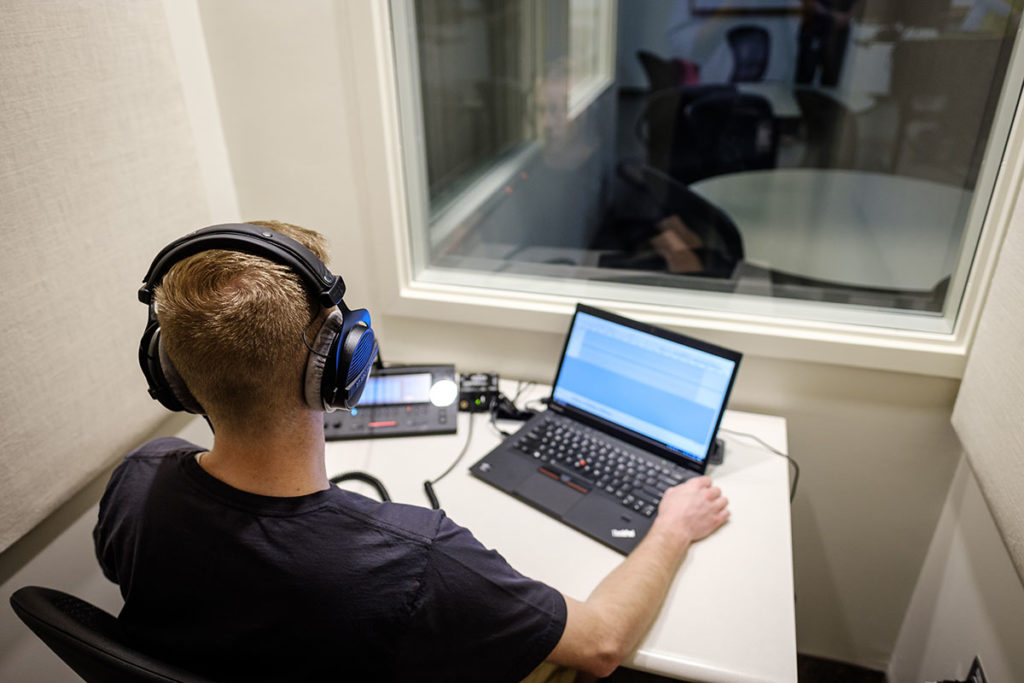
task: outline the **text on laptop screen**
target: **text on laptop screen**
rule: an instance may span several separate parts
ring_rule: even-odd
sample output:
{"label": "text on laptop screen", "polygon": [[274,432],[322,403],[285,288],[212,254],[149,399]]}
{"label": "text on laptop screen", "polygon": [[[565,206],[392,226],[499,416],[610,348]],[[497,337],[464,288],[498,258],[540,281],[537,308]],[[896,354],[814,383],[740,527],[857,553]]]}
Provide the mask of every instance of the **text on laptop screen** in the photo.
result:
{"label": "text on laptop screen", "polygon": [[722,357],[582,312],[577,312],[552,397],[554,401],[580,409],[640,434],[692,459],[703,460],[707,455],[731,382],[736,362]]}

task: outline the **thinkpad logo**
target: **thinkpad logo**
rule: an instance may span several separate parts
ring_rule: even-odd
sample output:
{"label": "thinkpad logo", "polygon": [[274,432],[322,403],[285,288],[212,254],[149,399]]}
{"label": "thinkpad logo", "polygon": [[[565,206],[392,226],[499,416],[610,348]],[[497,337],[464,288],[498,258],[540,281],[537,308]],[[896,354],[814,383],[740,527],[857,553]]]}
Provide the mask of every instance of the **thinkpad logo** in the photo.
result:
{"label": "thinkpad logo", "polygon": [[635,529],[629,528],[623,528],[621,529],[611,529],[611,534],[613,538],[636,538],[636,533]]}

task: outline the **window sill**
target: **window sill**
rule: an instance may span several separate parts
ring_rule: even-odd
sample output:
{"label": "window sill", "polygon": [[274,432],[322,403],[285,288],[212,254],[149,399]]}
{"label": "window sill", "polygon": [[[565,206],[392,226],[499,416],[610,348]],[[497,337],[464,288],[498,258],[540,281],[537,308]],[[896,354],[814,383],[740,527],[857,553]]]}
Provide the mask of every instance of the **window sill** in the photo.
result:
{"label": "window sill", "polygon": [[569,93],[567,118],[570,122],[575,120],[593,104],[614,82],[612,78],[598,76],[573,85]]}
{"label": "window sill", "polygon": [[[590,296],[570,296],[557,284],[559,294],[500,289],[494,286],[501,276],[480,274],[480,284],[472,285],[429,282],[437,274],[427,270],[420,279],[406,284],[388,304],[389,313],[398,316],[548,333],[563,334],[577,302],[611,310],[619,314],[671,329],[752,355],[785,360],[848,366],[951,378],[961,378],[965,366],[967,345],[962,331],[946,333],[901,330],[823,322],[813,322],[767,313],[757,315],[689,308],[672,305],[630,302],[606,296],[596,287]],[[778,309],[791,302],[778,301]]]}

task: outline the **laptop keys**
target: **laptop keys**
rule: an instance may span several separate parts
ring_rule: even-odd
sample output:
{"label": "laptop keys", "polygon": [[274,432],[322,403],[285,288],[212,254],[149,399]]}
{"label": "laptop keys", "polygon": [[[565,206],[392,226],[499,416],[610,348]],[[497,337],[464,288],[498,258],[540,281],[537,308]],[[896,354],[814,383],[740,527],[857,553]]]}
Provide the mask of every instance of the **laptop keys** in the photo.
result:
{"label": "laptop keys", "polygon": [[544,464],[539,468],[542,473],[560,480],[578,490],[587,490],[591,485],[612,495],[625,507],[650,518],[655,514],[662,495],[670,487],[682,482],[687,476],[686,471],[671,464],[651,461],[602,439],[598,436],[548,418],[542,421],[525,433],[516,435],[515,447]]}

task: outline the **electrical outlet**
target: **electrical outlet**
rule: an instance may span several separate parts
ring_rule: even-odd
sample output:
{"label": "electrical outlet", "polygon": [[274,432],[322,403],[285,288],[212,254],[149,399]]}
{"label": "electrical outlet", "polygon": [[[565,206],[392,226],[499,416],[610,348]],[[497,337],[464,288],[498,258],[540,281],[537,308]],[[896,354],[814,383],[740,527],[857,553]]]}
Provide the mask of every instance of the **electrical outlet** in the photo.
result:
{"label": "electrical outlet", "polygon": [[965,680],[965,683],[987,683],[987,680],[983,671],[979,657],[976,656],[973,661],[969,672]]}

